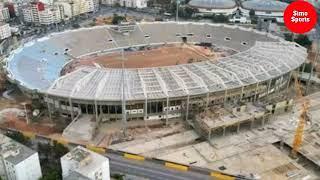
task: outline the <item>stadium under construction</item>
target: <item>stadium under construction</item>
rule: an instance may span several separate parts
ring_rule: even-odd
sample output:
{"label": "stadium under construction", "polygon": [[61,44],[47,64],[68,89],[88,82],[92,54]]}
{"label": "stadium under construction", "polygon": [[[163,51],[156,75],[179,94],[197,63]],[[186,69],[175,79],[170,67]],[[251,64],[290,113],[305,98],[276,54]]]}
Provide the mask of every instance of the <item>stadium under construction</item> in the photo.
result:
{"label": "stadium under construction", "polygon": [[[192,111],[200,107],[206,107],[233,102],[251,102],[267,96],[272,93],[286,89],[289,85],[293,71],[297,70],[305,61],[307,56],[307,50],[296,43],[288,42],[271,34],[235,26],[188,22],[144,22],[140,23],[115,26],[110,25],[87,28],[52,34],[46,37],[29,42],[14,51],[7,60],[6,67],[9,79],[20,87],[26,94],[39,96],[47,106],[50,113],[57,112],[70,116],[73,120],[82,115],[88,114],[95,118],[96,122],[121,120],[125,122],[130,120],[141,119],[146,121],[153,120],[162,120],[166,122],[173,118],[179,118],[188,119]],[[168,66],[160,66],[141,68],[125,68],[125,55],[119,59],[123,64],[123,68],[113,68],[98,66],[80,66],[75,70],[65,74],[61,73],[69,63],[80,58],[96,57],[115,52],[121,53],[149,47],[188,43],[208,48],[217,47],[233,52],[228,56],[212,59],[208,58],[198,62],[187,63]]]}

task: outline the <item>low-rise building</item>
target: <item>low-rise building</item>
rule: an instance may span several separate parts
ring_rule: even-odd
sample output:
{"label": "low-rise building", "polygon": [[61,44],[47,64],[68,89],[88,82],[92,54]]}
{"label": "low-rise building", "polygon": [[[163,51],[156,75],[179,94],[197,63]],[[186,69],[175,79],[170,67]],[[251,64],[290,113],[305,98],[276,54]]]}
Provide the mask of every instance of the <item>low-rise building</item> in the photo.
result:
{"label": "low-rise building", "polygon": [[72,180],[76,178],[74,177],[78,177],[75,179],[92,180],[109,180],[110,178],[109,166],[109,162],[108,158],[105,157],[80,146],[78,146],[62,157],[61,159],[62,175],[64,180]]}
{"label": "low-rise building", "polygon": [[27,147],[1,134],[0,135],[0,176],[2,179],[13,180],[35,180],[41,178],[42,176],[38,153]]}
{"label": "low-rise building", "polygon": [[0,23],[0,40],[6,39],[7,38],[11,36],[11,29],[9,25],[10,24],[4,23]]}
{"label": "low-rise building", "polygon": [[118,4],[123,7],[136,8],[146,8],[147,6],[147,4],[148,0],[102,0],[101,3],[102,4],[112,6],[116,4]]}

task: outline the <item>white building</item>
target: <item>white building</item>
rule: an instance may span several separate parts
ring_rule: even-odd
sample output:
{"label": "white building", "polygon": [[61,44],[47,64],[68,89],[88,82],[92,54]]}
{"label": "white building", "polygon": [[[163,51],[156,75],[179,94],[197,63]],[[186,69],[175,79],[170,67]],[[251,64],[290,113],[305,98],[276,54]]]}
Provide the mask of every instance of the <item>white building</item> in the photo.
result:
{"label": "white building", "polygon": [[43,25],[48,25],[61,22],[64,17],[64,11],[63,6],[55,5],[47,5],[40,2],[35,2],[26,6],[22,9],[23,17],[24,21],[28,23],[38,24]]}
{"label": "white building", "polygon": [[101,3],[102,4],[112,6],[116,4],[119,4],[120,6],[132,8],[146,8],[147,6],[147,4],[148,0],[102,0]]}
{"label": "white building", "polygon": [[68,153],[61,158],[62,175],[64,180],[72,179],[75,176],[80,177],[77,179],[81,179],[104,180],[110,180],[109,164],[109,160],[105,157],[80,146],[78,146]]}
{"label": "white building", "polygon": [[96,11],[95,10],[95,2],[97,1],[93,0],[72,0],[72,8],[73,16],[77,16],[78,15],[87,13],[92,12]]}
{"label": "white building", "polygon": [[0,23],[0,40],[6,39],[7,38],[11,36],[11,29],[9,25],[10,24],[4,23]]}
{"label": "white building", "polygon": [[0,133],[0,159],[1,157],[0,166],[0,175],[2,179],[13,180],[34,180],[38,179],[42,177],[41,169],[39,161],[38,153],[21,144],[20,144],[5,136]]}
{"label": "white building", "polygon": [[73,4],[68,1],[57,1],[59,2],[55,2],[55,5],[59,7],[62,7],[63,11],[62,18],[66,20],[68,20],[72,18],[73,16],[74,18],[73,11]]}
{"label": "white building", "polygon": [[10,15],[9,10],[8,8],[3,6],[3,4],[1,4],[0,7],[0,21],[6,21],[10,19]]}
{"label": "white building", "polygon": [[234,16],[228,20],[233,23],[250,24],[251,22],[251,21],[248,17],[240,16]]}
{"label": "white building", "polygon": [[59,7],[55,6],[56,7],[45,7],[47,8],[43,11],[40,11],[39,14],[39,23],[43,25],[48,25],[61,22],[62,18],[62,16],[61,9]]}

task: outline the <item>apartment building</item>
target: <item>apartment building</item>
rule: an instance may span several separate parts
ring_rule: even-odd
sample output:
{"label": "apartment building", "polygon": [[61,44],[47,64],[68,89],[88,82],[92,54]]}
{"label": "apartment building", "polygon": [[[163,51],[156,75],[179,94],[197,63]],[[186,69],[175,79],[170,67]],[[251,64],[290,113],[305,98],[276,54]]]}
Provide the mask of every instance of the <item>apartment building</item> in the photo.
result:
{"label": "apartment building", "polygon": [[62,175],[64,180],[68,180],[75,179],[75,177],[77,177],[76,179],[100,180],[110,180],[109,163],[109,162],[108,158],[89,150],[80,146],[78,146],[62,157],[61,159]]}
{"label": "apartment building", "polygon": [[7,180],[33,180],[38,179],[42,177],[41,167],[40,166],[38,153],[23,145],[1,134],[0,135],[0,177]]}
{"label": "apartment building", "polygon": [[1,22],[0,23],[0,40],[6,39],[7,38],[11,36],[11,30],[9,24]]}
{"label": "apartment building", "polygon": [[1,3],[0,6],[0,21],[6,21],[10,19],[10,15],[8,7],[5,7],[3,3]]}
{"label": "apartment building", "polygon": [[30,23],[38,25],[48,25],[61,22],[64,17],[64,10],[62,6],[54,5],[48,5],[38,1],[34,1],[36,2],[32,2],[26,6],[22,9],[23,14],[23,18],[26,23]]}

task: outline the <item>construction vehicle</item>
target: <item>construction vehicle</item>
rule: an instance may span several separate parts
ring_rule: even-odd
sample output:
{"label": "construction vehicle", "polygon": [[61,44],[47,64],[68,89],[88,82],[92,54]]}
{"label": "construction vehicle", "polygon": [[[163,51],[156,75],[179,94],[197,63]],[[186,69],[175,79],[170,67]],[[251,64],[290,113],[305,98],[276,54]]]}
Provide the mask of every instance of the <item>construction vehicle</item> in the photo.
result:
{"label": "construction vehicle", "polygon": [[309,111],[310,105],[310,100],[307,98],[303,96],[302,88],[300,83],[298,79],[298,74],[296,73],[293,74],[294,78],[295,88],[297,100],[297,102],[301,104],[300,111],[298,118],[298,124],[296,129],[295,132],[292,148],[291,156],[294,158],[298,157],[297,156],[297,154],[302,144],[303,140],[303,136],[306,122],[309,121],[310,121]]}

